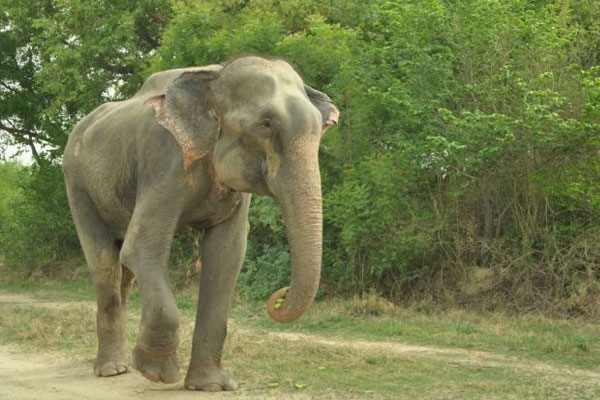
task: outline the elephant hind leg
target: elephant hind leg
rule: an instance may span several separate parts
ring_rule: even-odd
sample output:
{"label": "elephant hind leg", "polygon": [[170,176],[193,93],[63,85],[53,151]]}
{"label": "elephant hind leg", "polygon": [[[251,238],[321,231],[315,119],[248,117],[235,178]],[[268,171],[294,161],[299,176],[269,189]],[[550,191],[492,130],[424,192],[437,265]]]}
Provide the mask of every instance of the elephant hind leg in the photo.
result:
{"label": "elephant hind leg", "polygon": [[132,281],[133,275],[127,268],[114,261],[105,265],[110,265],[107,271],[95,268],[92,273],[97,299],[97,326],[98,348],[94,371],[97,376],[114,376],[128,371],[128,354],[126,336],[127,327],[125,319],[127,296]]}
{"label": "elephant hind leg", "polygon": [[86,192],[75,187],[67,187],[69,203],[77,232],[92,277],[97,299],[97,327],[98,348],[94,371],[97,376],[111,376],[123,373],[128,370],[128,361],[126,334],[125,307],[129,288],[133,279],[133,274],[126,267],[122,266],[119,260],[119,244],[114,233],[101,218],[95,206]]}

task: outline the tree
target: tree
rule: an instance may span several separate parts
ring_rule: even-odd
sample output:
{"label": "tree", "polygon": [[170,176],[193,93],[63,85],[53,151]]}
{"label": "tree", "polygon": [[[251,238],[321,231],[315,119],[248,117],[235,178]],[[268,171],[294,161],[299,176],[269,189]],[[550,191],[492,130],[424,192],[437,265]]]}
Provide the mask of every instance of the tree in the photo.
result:
{"label": "tree", "polygon": [[123,98],[138,89],[149,63],[149,59],[159,46],[162,34],[171,16],[170,2],[165,0],[128,1],[38,0],[29,1],[3,0],[0,17],[0,143],[27,147],[33,156],[37,165],[19,172],[23,182],[13,190],[23,193],[22,197],[12,203],[13,213],[2,224],[2,254],[6,259],[6,264],[18,268],[33,267],[42,262],[61,260],[79,249],[69,212],[59,162],[69,133],[77,120],[106,100]]}
{"label": "tree", "polygon": [[[242,52],[284,57],[297,67],[308,84],[328,92],[342,111],[341,125],[324,136],[321,155],[325,214],[323,291],[346,295],[375,290],[396,301],[410,294],[440,297],[469,278],[471,267],[491,269],[495,285],[490,291],[520,293],[511,297],[523,304],[547,304],[549,298],[568,299],[570,310],[585,310],[585,301],[600,292],[596,282],[600,249],[595,238],[600,232],[600,168],[598,132],[600,128],[600,38],[598,34],[600,9],[594,0],[424,1],[292,0],[123,1],[37,0],[26,2],[3,0],[6,6],[0,14],[0,132],[4,140],[32,147],[40,167],[32,172],[61,185],[56,162],[43,163],[44,159],[58,160],[72,123],[103,101],[129,96],[151,71],[222,62]],[[252,230],[242,285],[251,298],[261,298],[271,283],[286,279],[286,245],[281,218],[268,199],[256,200],[251,215]],[[30,178],[40,189],[22,189],[42,192],[42,181]]]}
{"label": "tree", "polygon": [[170,19],[170,2],[164,0],[124,1],[40,0],[24,2],[13,0],[3,0],[4,8],[0,15],[0,46],[2,50],[0,61],[0,131],[2,142],[27,146],[36,160],[59,158],[66,142],[67,134],[78,119],[106,100],[121,98],[133,92],[140,85],[150,57],[159,45],[162,32]]}

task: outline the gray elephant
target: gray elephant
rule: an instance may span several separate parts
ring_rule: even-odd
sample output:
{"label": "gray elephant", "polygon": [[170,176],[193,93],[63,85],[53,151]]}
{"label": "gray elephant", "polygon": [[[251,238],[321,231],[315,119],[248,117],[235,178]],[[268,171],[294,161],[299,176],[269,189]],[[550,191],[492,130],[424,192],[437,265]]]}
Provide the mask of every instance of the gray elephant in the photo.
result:
{"label": "gray elephant", "polygon": [[236,389],[236,384],[231,375],[221,368],[221,355],[227,331],[228,306],[245,253],[249,226],[247,220],[251,193],[273,197],[281,210],[287,227],[292,274],[290,287],[277,291],[267,303],[269,315],[278,322],[291,322],[300,317],[313,301],[319,285],[322,245],[322,206],[318,151],[323,132],[338,119],[339,112],[327,95],[307,86],[289,64],[281,60],[246,56],[218,66],[171,70],[152,75],[130,100],[104,104],[81,120],[70,135],[64,154],[63,165],[70,208],[96,291],[98,351],[93,371],[99,376],[116,375],[127,371],[125,311],[128,291],[135,276],[142,300],[142,316],[137,343],[133,351],[133,366],[150,380],[168,383],[180,380],[175,354],[178,340],[179,313],[168,280],[168,260],[173,238],[177,232],[191,228],[202,230],[202,269],[192,353],[185,383],[187,389],[216,391]]}

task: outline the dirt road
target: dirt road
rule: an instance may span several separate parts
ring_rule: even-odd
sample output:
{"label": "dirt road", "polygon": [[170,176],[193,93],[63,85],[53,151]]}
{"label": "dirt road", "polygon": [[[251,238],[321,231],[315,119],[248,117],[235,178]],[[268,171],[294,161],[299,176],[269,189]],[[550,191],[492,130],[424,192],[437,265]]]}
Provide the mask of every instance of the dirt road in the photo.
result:
{"label": "dirt road", "polygon": [[[171,385],[153,384],[149,382],[139,374],[130,373],[107,379],[98,379],[91,373],[90,362],[67,360],[55,354],[37,354],[25,353],[19,349],[5,345],[0,347],[0,399],[29,400],[47,399],[52,400],[94,400],[117,399],[164,399],[168,393],[168,399],[200,399],[205,398],[201,393],[193,393],[181,390],[181,385]],[[207,395],[206,398],[217,399],[226,398],[226,395]]]}
{"label": "dirt road", "polygon": [[[106,379],[99,379],[91,372],[93,360],[69,359],[58,353],[48,353],[30,352],[16,346],[0,343],[0,399],[13,400],[92,400],[121,399],[125,400],[136,399],[155,400],[167,398],[175,400],[190,399],[219,399],[235,397],[237,399],[252,398],[234,393],[206,393],[185,391],[182,382],[170,385],[151,383],[135,371]],[[27,295],[0,292],[0,303],[6,303],[58,309],[73,307],[85,307],[93,311],[96,306],[90,302],[41,302]]]}

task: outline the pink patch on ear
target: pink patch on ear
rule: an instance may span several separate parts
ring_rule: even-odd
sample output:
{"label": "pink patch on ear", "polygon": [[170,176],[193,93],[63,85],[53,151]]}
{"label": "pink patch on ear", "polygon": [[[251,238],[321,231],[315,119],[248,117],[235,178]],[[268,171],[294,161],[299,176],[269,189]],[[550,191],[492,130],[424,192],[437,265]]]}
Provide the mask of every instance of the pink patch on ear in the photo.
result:
{"label": "pink patch on ear", "polygon": [[158,95],[160,96],[155,96],[148,99],[144,101],[144,106],[150,107],[154,108],[157,113],[161,113],[164,109],[164,105],[165,95]]}
{"label": "pink patch on ear", "polygon": [[339,110],[335,109],[329,113],[329,118],[327,122],[325,122],[329,125],[338,125],[338,121],[340,113],[339,114]]}
{"label": "pink patch on ear", "polygon": [[209,152],[198,144],[194,142],[186,132],[180,121],[172,118],[167,109],[165,95],[159,95],[150,98],[144,101],[144,106],[155,108],[156,118],[157,122],[168,130],[173,136],[181,148],[183,157],[183,167],[186,172],[194,162],[203,157]]}
{"label": "pink patch on ear", "polygon": [[327,129],[333,125],[338,125],[339,111],[335,109],[329,113],[328,120],[322,123],[322,131],[324,134]]}
{"label": "pink patch on ear", "polygon": [[144,101],[144,106],[150,107],[154,108],[156,114],[156,118],[157,122],[169,130],[169,121],[166,104],[165,95],[154,96]]}

